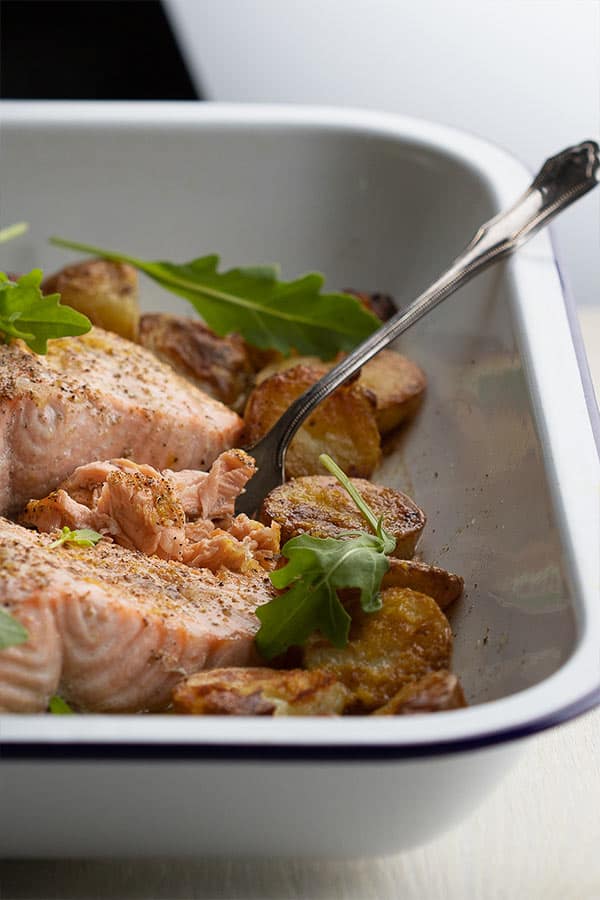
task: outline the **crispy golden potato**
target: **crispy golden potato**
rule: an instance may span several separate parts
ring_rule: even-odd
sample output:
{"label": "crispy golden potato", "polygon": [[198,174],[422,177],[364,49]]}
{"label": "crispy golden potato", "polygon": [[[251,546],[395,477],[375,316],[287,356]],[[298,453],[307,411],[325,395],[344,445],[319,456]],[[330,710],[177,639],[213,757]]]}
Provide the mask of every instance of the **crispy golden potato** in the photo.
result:
{"label": "crispy golden potato", "polygon": [[[317,457],[324,452],[330,453],[349,476],[369,477],[377,466],[381,455],[380,438],[375,419],[372,402],[361,389],[353,383],[339,388],[318,407],[302,426],[291,443],[286,456],[286,474],[288,478],[314,474],[322,469]],[[272,375],[251,392],[245,411],[245,440],[248,445],[254,443],[269,430],[293,401],[324,374],[326,367],[300,365]]]}
{"label": "crispy golden potato", "polygon": [[[317,537],[339,537],[344,531],[369,529],[364,518],[350,497],[334,476],[315,475],[296,478],[272,490],[264,500],[258,518],[268,526],[274,521],[280,525],[282,543],[301,533],[308,533]],[[352,482],[378,517],[383,516],[384,527],[396,538],[395,556],[407,559],[411,557],[426,522],[425,514],[405,495],[390,488],[377,485],[363,479],[352,478]]]}
{"label": "crispy golden potato", "polygon": [[[388,434],[416,412],[421,402],[427,383],[425,374],[417,365],[406,357],[391,350],[384,350],[363,366],[357,378],[356,382],[373,401],[375,408],[375,419],[381,435]],[[276,373],[301,365],[321,368],[325,371],[333,367],[345,354],[339,354],[335,360],[324,363],[316,357],[306,356],[292,356],[275,360],[257,373],[255,381],[257,385]]]}
{"label": "crispy golden potato", "polygon": [[177,686],[173,694],[175,712],[182,713],[208,715],[339,715],[351,698],[346,688],[330,672],[297,670],[278,670],[260,667],[255,668],[219,668],[200,672],[186,679]]}
{"label": "crispy golden potato", "polygon": [[220,337],[199,320],[190,317],[161,314],[144,314],[140,319],[139,342],[182,375],[211,396],[236,409],[240,409],[244,404],[253,379],[253,373],[247,351],[247,345],[239,335]]}
{"label": "crispy golden potato", "polygon": [[353,712],[369,712],[384,705],[405,685],[422,677],[430,671],[449,668],[452,646],[452,632],[448,621],[433,598],[411,590],[391,587],[382,592],[383,607],[375,613],[364,613],[356,601],[348,606],[352,619],[349,644],[339,650],[326,639],[316,635],[310,638],[303,650],[303,662],[307,668],[329,671],[354,694]]}
{"label": "crispy golden potato", "polygon": [[441,609],[444,609],[461,596],[464,586],[464,580],[459,576],[437,567],[423,562],[401,558],[402,559],[390,559],[390,568],[384,576],[382,583],[383,588],[393,587],[406,588],[425,594],[431,597],[437,602]]}
{"label": "crispy golden potato", "polygon": [[447,671],[441,670],[429,673],[418,680],[404,686],[383,706],[375,710],[371,715],[404,715],[445,711],[466,707],[467,704],[462,687],[456,675]]}
{"label": "crispy golden potato", "polygon": [[424,372],[413,362],[406,357],[391,350],[383,350],[362,367],[358,383],[364,390],[372,393],[375,399],[375,416],[379,430],[384,435],[392,431],[416,412],[420,404],[427,382]]}
{"label": "crispy golden potato", "polygon": [[323,362],[318,356],[302,356],[291,354],[290,356],[277,359],[272,361],[258,372],[255,377],[255,385],[259,385],[268,378],[275,374],[300,365],[319,368],[325,371],[331,368],[335,362]]}
{"label": "crispy golden potato", "polygon": [[45,279],[41,286],[44,294],[57,292],[61,294],[61,302],[88,316],[92,324],[132,340],[137,338],[139,318],[138,285],[137,271],[127,264],[100,259],[92,259],[66,267]]}

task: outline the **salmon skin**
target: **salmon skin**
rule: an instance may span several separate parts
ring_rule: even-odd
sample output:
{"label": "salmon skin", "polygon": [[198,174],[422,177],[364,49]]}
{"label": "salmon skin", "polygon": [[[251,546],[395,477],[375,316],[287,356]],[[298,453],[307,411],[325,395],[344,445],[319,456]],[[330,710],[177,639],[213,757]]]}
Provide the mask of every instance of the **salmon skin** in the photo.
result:
{"label": "salmon skin", "polygon": [[253,640],[260,623],[254,613],[257,606],[272,599],[274,590],[264,570],[243,575],[222,570],[217,573],[147,556],[103,540],[92,548],[65,546],[48,549],[53,536],[34,532],[0,517],[0,606],[21,622],[30,635],[26,643],[0,650],[0,711],[20,713],[45,711],[50,697],[57,692],[78,710],[97,712],[137,712],[166,710],[174,687],[184,677],[207,668],[261,664]]}
{"label": "salmon skin", "polygon": [[20,340],[0,347],[0,515],[13,515],[31,499],[38,499],[50,493],[79,466],[100,459],[124,457],[162,469],[207,469],[221,452],[237,444],[243,424],[238,415],[182,378],[149,351],[117,335],[95,328],[85,335],[50,341],[46,357],[34,354]]}

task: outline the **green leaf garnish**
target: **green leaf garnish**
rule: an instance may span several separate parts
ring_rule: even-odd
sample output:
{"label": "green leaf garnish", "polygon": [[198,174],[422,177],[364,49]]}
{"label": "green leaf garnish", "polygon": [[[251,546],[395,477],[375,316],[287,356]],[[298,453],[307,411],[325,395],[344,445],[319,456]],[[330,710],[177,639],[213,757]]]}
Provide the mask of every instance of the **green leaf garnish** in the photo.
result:
{"label": "green leaf garnish", "polygon": [[3,609],[0,607],[0,650],[26,642],[29,637],[28,631],[22,624]]}
{"label": "green leaf garnish", "polygon": [[54,695],[49,699],[48,712],[56,715],[74,714],[74,711],[64,699],[57,695]]}
{"label": "green leaf garnish", "polygon": [[84,334],[92,328],[88,318],[70,307],[61,305],[59,294],[43,295],[40,289],[42,274],[41,270],[36,269],[20,277],[16,283],[8,279],[6,273],[0,272],[0,339],[22,338],[28,346],[38,354],[46,354],[48,339]]}
{"label": "green leaf garnish", "polygon": [[269,574],[271,581],[277,589],[289,588],[286,592],[256,610],[261,626],[256,636],[257,646],[264,658],[270,659],[285,651],[290,646],[301,644],[317,629],[337,647],[344,647],[347,642],[351,618],[339,599],[338,590],[344,588],[359,589],[361,606],[365,612],[373,612],[381,608],[380,589],[382,577],[390,566],[386,556],[395,548],[395,538],[384,529],[381,519],[377,518],[343,472],[328,455],[322,454],[319,459],[348,492],[375,533],[357,532],[346,538],[318,538],[307,535],[299,535],[286,542],[281,552],[288,560],[287,565]]}
{"label": "green leaf garnish", "polygon": [[76,545],[83,548],[93,546],[102,539],[102,535],[95,531],[87,528],[72,530],[66,526],[63,526],[60,537],[48,545],[48,549],[52,549],[67,543]]}
{"label": "green leaf garnish", "polygon": [[324,279],[321,274],[311,273],[290,282],[279,281],[277,268],[270,266],[238,268],[218,273],[219,256],[209,255],[180,265],[169,262],[149,261],[60,238],[50,238],[53,244],[132,265],[172,292],[189,300],[211,329],[221,336],[234,332],[240,333],[248,343],[260,348],[273,348],[285,354],[295,350],[302,354],[315,355],[327,360],[341,350],[349,350],[379,327],[380,321],[364,308],[357,298],[341,293],[320,294]]}
{"label": "green leaf garnish", "polygon": [[28,222],[19,222],[0,229],[0,243],[3,243],[15,238],[23,234],[28,230],[29,226]]}
{"label": "green leaf garnish", "polygon": [[328,454],[320,454],[319,460],[323,466],[329,470],[337,479],[347,492],[367,521],[371,528],[382,542],[384,554],[390,553],[395,549],[396,543],[396,539],[388,532],[384,529],[382,516],[378,520],[367,503],[354,486],[349,478]]}

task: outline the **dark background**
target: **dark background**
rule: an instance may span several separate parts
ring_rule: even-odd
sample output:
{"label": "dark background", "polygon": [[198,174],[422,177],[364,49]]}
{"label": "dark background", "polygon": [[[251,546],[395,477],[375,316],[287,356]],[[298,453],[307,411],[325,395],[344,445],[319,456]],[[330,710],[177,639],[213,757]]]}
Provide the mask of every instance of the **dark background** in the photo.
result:
{"label": "dark background", "polygon": [[6,99],[189,100],[202,99],[193,85],[161,3],[156,0],[0,0],[0,97]]}

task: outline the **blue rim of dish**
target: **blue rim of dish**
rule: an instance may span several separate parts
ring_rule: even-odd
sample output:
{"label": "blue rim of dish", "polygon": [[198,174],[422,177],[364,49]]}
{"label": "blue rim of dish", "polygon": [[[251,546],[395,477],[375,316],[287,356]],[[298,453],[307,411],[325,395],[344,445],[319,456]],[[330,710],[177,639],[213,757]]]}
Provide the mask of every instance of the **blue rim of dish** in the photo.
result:
{"label": "blue rim of dish", "polygon": [[176,760],[261,762],[266,760],[285,762],[370,761],[393,762],[401,759],[429,757],[476,750],[524,738],[562,724],[600,705],[600,686],[576,701],[544,717],[510,728],[500,730],[487,734],[432,743],[419,743],[408,745],[336,745],[216,744],[180,743],[166,744],[128,742],[123,744],[92,742],[81,743],[69,742],[0,742],[0,757],[5,761],[59,762],[65,760],[87,760],[98,762],[130,761],[135,762]]}

